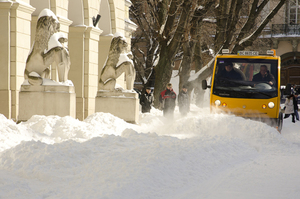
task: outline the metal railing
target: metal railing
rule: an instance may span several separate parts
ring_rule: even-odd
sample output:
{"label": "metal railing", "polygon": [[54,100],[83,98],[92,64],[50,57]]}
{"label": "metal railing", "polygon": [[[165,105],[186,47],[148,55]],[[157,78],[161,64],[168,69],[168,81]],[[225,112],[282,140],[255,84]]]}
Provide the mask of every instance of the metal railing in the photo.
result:
{"label": "metal railing", "polygon": [[272,37],[277,36],[299,36],[300,38],[300,24],[295,25],[283,24],[273,24],[272,27],[271,35]]}

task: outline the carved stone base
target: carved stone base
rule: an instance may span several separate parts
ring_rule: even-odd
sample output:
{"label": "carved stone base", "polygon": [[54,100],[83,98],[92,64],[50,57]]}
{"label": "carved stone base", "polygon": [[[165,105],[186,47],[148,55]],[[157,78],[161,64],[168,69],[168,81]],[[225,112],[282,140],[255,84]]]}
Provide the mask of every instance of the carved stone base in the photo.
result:
{"label": "carved stone base", "polygon": [[128,122],[136,124],[139,122],[139,101],[138,94],[134,92],[126,91],[118,91],[120,92],[114,91],[105,91],[101,90],[97,92],[95,108],[95,112],[99,112],[110,113],[117,117],[118,117]]}
{"label": "carved stone base", "polygon": [[34,115],[47,115],[45,116],[53,115],[57,115],[61,117],[66,116],[76,117],[76,99],[75,88],[74,86],[58,85],[41,85],[37,86],[29,85],[22,85],[19,95],[19,116],[18,121],[26,121]]}

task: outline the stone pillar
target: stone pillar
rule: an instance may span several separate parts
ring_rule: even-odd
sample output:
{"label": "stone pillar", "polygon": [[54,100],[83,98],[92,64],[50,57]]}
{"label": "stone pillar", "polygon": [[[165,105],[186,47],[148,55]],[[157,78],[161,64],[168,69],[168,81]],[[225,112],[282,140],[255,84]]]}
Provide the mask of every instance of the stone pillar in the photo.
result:
{"label": "stone pillar", "polygon": [[76,117],[76,97],[75,90],[74,86],[62,85],[55,83],[58,85],[40,85],[36,86],[32,85],[22,85],[20,93],[20,112],[18,122],[26,121],[34,115],[47,115],[45,116],[53,115],[57,115],[61,117],[67,116]]}
{"label": "stone pillar", "polygon": [[129,13],[130,7],[132,4],[133,3],[129,0],[125,0],[125,17],[124,15],[125,23],[125,35],[124,35],[126,39],[127,43],[131,45],[131,38],[132,32],[135,32],[138,26],[133,22],[130,20]]}
{"label": "stone pillar", "polygon": [[292,42],[291,43],[293,48],[293,52],[297,52],[298,42],[298,40],[294,39],[290,41]]}
{"label": "stone pillar", "polygon": [[33,46],[33,43],[35,39],[36,29],[37,24],[38,16],[32,16],[31,23],[31,45],[29,46]]}
{"label": "stone pillar", "polygon": [[12,4],[12,2],[0,2],[0,25],[1,23],[0,36],[1,34],[0,41],[1,45],[0,52],[0,113],[2,114],[9,119],[11,119],[11,100],[10,79],[10,11]]}
{"label": "stone pillar", "polygon": [[26,63],[27,56],[28,56],[31,45],[30,46],[31,23],[31,15],[35,9],[28,4],[15,2],[12,6],[11,9],[11,15],[10,19],[11,23],[11,47],[10,45],[11,53],[10,52],[11,59],[11,63],[10,67],[11,71],[10,77],[11,87],[11,101],[12,111],[11,118],[17,121],[19,112],[19,93],[20,87],[24,80],[24,71]]}
{"label": "stone pillar", "polygon": [[77,119],[82,120],[84,120],[85,111],[84,110],[85,104],[84,89],[85,87],[84,82],[84,51],[85,53],[84,46],[84,32],[86,31],[86,27],[84,26],[78,26],[74,27],[70,27],[69,37],[69,41],[68,43],[70,55],[71,64],[71,68],[69,72],[69,78],[73,83],[75,87],[76,91],[76,115]]}
{"label": "stone pillar", "polygon": [[57,17],[60,23],[60,32],[63,32],[68,38],[69,28],[69,27],[72,23],[72,21],[66,18],[64,18],[59,16]]}
{"label": "stone pillar", "polygon": [[96,112],[99,112],[110,113],[126,121],[131,123],[138,124],[139,122],[139,98],[137,93],[133,91],[112,91],[114,92],[101,90],[97,92],[96,103]]}
{"label": "stone pillar", "polygon": [[278,49],[278,44],[279,42],[277,38],[272,38],[273,48],[274,49]]}
{"label": "stone pillar", "polygon": [[105,63],[108,56],[109,51],[111,43],[113,36],[111,33],[110,35],[102,36],[101,34],[99,44],[99,49],[101,49],[101,53],[100,51],[98,55],[99,56],[98,61],[98,66],[99,78]]}
{"label": "stone pillar", "polygon": [[99,36],[102,32],[102,30],[92,27],[87,27],[86,32],[85,30],[84,49],[84,99],[85,103],[84,118],[94,113],[95,113],[95,97],[97,93],[98,87],[98,53],[102,53],[98,51],[98,48]]}

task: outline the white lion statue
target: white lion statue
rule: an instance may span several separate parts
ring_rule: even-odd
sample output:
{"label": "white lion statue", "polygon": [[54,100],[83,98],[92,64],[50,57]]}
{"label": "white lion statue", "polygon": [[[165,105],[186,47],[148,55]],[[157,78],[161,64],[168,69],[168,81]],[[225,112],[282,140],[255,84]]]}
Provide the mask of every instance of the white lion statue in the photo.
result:
{"label": "white lion statue", "polygon": [[52,11],[48,9],[43,9],[38,18],[36,30],[35,40],[32,47],[31,51],[27,59],[24,74],[25,79],[32,85],[41,85],[43,82],[43,78],[50,79],[50,65],[56,62],[58,74],[59,82],[64,82],[68,80],[68,72],[70,68],[70,63],[69,52],[67,48],[64,44],[67,40],[64,34],[60,32],[60,25],[58,19]]}
{"label": "white lion statue", "polygon": [[115,90],[116,80],[123,72],[125,72],[126,88],[128,90],[132,90],[136,73],[133,65],[132,56],[131,52],[128,53],[127,50],[128,45],[123,35],[119,33],[115,33],[114,37],[112,40],[107,60],[103,68],[100,76],[99,85],[99,89],[102,90],[108,90],[113,91]]}

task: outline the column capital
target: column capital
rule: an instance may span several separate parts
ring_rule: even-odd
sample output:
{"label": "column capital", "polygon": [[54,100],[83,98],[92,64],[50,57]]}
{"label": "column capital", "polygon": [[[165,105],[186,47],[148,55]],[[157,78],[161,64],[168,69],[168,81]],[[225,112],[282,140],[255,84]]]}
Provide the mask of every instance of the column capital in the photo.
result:
{"label": "column capital", "polygon": [[297,52],[298,42],[298,40],[297,39],[293,39],[292,41],[291,39],[291,43],[293,48],[293,52]]}
{"label": "column capital", "polygon": [[70,26],[70,25],[74,22],[64,17],[58,15],[57,17],[59,21],[62,25]]}
{"label": "column capital", "polygon": [[7,1],[3,2],[0,2],[0,9],[10,9],[13,3],[12,1]]}
{"label": "column capital", "polygon": [[17,10],[22,11],[26,13],[31,14],[35,11],[36,8],[35,8],[30,5],[26,3],[14,2],[12,6],[12,9],[19,9]]}
{"label": "column capital", "polygon": [[70,26],[69,28],[70,32],[74,32],[83,33],[86,31],[87,27],[85,26]]}
{"label": "column capital", "polygon": [[99,37],[103,31],[102,29],[101,31],[101,29],[90,26],[87,26],[87,28],[85,32],[86,38],[93,39],[99,41]]}
{"label": "column capital", "polygon": [[271,41],[272,39],[273,47],[274,49],[278,49],[278,43],[279,43],[277,38],[272,38]]}

